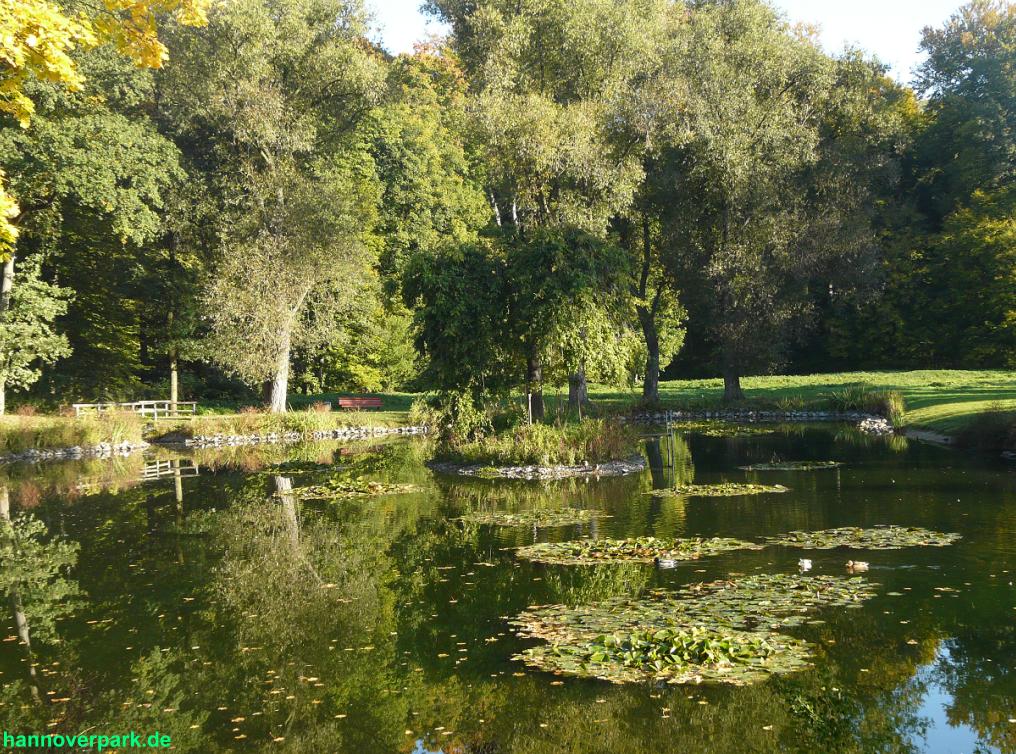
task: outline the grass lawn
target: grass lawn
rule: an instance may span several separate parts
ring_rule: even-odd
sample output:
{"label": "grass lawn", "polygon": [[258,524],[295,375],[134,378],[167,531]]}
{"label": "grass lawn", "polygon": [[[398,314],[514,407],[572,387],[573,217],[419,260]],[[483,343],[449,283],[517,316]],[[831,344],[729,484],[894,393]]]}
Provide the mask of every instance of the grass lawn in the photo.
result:
{"label": "grass lawn", "polygon": [[[906,372],[857,372],[817,375],[749,377],[742,380],[747,406],[778,408],[817,408],[830,406],[830,393],[850,387],[862,385],[873,390],[893,390],[902,393],[907,408],[906,421],[908,426],[949,434],[964,428],[978,415],[997,408],[1016,411],[1016,372],[997,370],[972,371],[962,370],[922,370]],[[669,381],[661,383],[661,403],[666,407],[699,409],[715,408],[722,405],[722,379]],[[597,385],[590,387],[590,397],[596,404],[618,410],[639,400],[641,394]]]}

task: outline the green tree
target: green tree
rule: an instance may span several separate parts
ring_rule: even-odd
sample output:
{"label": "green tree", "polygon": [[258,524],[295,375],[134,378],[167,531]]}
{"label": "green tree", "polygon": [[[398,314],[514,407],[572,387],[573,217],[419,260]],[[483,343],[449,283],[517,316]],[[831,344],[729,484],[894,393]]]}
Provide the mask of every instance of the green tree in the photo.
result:
{"label": "green tree", "polygon": [[1005,0],[973,0],[962,7],[940,28],[929,27],[924,30],[921,48],[928,56],[916,72],[916,90],[928,98],[927,107],[928,126],[916,145],[916,158],[923,174],[917,190],[925,209],[938,221],[966,200],[978,189],[990,191],[1011,183],[1016,175],[1016,71],[1013,60],[1013,50],[1016,45],[1016,5]]}
{"label": "green tree", "polygon": [[[631,65],[646,34],[645,13],[659,2],[619,3],[596,0],[587,2],[486,0],[478,3],[455,0],[432,0],[426,7],[452,27],[452,47],[461,59],[473,93],[470,105],[485,189],[496,226],[517,234],[520,242],[512,247],[522,249],[527,235],[541,229],[577,228],[604,237],[611,217],[629,205],[642,172],[638,156],[616,149],[611,134],[614,106],[638,72]],[[526,360],[535,418],[543,415],[541,353],[531,342]],[[576,373],[574,398],[584,390],[584,375]]]}
{"label": "green tree", "polygon": [[[191,160],[205,172],[217,202],[212,215],[219,238],[203,298],[210,330],[209,353],[225,370],[251,385],[262,384],[271,411],[285,411],[292,347],[329,337],[334,320],[323,309],[329,305],[342,310],[345,299],[372,262],[377,251],[373,236],[379,187],[363,124],[380,100],[384,83],[382,59],[364,43],[365,17],[358,3],[341,0],[245,0],[213,7],[207,27],[198,31],[178,30],[167,41],[179,64],[165,71],[161,84],[165,122],[179,144],[185,145]],[[314,317],[304,316],[313,305]]]}
{"label": "green tree", "polygon": [[[158,135],[144,111],[152,92],[151,72],[137,69],[108,48],[76,55],[76,68],[86,77],[81,90],[69,91],[55,84],[28,82],[25,86],[36,106],[28,128],[0,125],[0,165],[21,205],[13,221],[19,232],[17,245],[4,263],[0,311],[8,305],[15,290],[21,260],[32,266],[35,256],[46,261],[42,268],[66,284],[72,282],[81,266],[104,265],[99,247],[131,262],[119,262],[111,274],[121,284],[131,279],[138,246],[157,235],[161,226],[160,212],[167,187],[181,177],[173,145]],[[83,313],[72,304],[71,312],[79,318],[62,323],[76,352],[87,352],[90,343],[106,352],[86,381],[89,386],[111,382],[103,379],[120,364],[118,347],[105,340],[104,317],[95,310]],[[78,303],[88,301],[89,282],[84,279]],[[89,321],[94,329],[84,334],[78,326]],[[101,294],[107,305],[113,301],[109,288]]]}
{"label": "green tree", "polygon": [[40,378],[42,366],[52,364],[59,359],[71,355],[67,337],[54,331],[53,322],[66,312],[70,290],[46,283],[40,277],[38,262],[22,267],[21,282],[12,292],[9,304],[0,314],[0,416],[6,411],[6,388],[27,389]]}
{"label": "green tree", "polygon": [[816,289],[857,285],[874,263],[876,247],[869,217],[871,198],[866,181],[891,163],[895,120],[886,104],[896,93],[877,66],[850,55],[835,61],[822,54],[814,42],[788,26],[768,5],[755,0],[696,5],[673,55],[673,63],[688,88],[683,107],[687,138],[664,156],[671,164],[673,202],[661,230],[694,323],[700,324],[715,342],[728,401],[741,398],[740,376],[747,370],[766,370],[780,362],[789,340],[808,324]]}

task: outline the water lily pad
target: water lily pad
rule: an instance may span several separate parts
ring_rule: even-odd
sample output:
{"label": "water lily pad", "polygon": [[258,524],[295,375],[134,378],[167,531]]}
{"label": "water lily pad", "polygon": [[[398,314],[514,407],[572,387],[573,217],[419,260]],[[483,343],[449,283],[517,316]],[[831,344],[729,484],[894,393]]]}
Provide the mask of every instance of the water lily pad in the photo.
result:
{"label": "water lily pad", "polygon": [[692,497],[726,497],[756,495],[787,492],[788,488],[782,485],[768,485],[749,483],[725,483],[714,484],[691,484],[679,485],[672,488],[652,490],[648,494],[657,497],[683,496]]}
{"label": "water lily pad", "polygon": [[688,432],[711,437],[740,438],[770,435],[775,433],[776,429],[772,426],[739,424],[720,421],[687,421],[685,422],[670,423],[670,428],[679,432]]}
{"label": "water lily pad", "polygon": [[875,528],[865,529],[854,527],[846,527],[809,532],[795,531],[767,539],[768,544],[809,549],[831,549],[841,547],[859,549],[888,550],[916,546],[948,546],[961,539],[961,535],[954,533],[941,533],[918,527],[879,526]]}
{"label": "water lily pad", "polygon": [[587,523],[593,520],[611,517],[601,511],[592,509],[565,508],[563,509],[531,509],[512,512],[504,511],[474,511],[462,516],[459,520],[471,523],[510,527],[535,527],[539,528],[565,526]]}
{"label": "water lily pad", "polygon": [[558,674],[592,677],[618,684],[649,681],[683,684],[710,682],[744,685],[764,680],[772,674],[793,672],[808,666],[809,648],[805,642],[769,632],[716,631],[693,626],[657,630],[649,629],[602,636],[584,644],[544,646],[528,649],[516,657],[532,667]]}
{"label": "water lily pad", "polygon": [[822,608],[855,606],[874,595],[873,585],[861,578],[777,574],[758,575],[691,585],[676,592],[657,591],[643,598],[622,597],[576,607],[557,605],[531,607],[512,621],[520,637],[543,639],[546,643],[515,656],[531,666],[555,673],[599,678],[617,683],[655,680],[676,683],[720,682],[739,685],[760,681],[775,673],[792,672],[806,666],[811,649],[805,642],[778,634],[777,629],[814,622],[809,616]]}
{"label": "water lily pad", "polygon": [[417,485],[391,483],[358,479],[347,480],[331,480],[327,483],[297,488],[292,491],[298,497],[305,500],[333,500],[394,494],[403,494],[418,491]]}
{"label": "water lily pad", "polygon": [[833,469],[842,466],[842,463],[837,461],[786,461],[784,462],[774,462],[748,465],[738,467],[739,469],[747,471],[809,471]]}
{"label": "water lily pad", "polygon": [[652,562],[657,558],[664,560],[692,560],[733,550],[761,549],[760,545],[745,541],[729,538],[718,538],[660,539],[652,536],[619,540],[613,539],[593,539],[562,542],[538,543],[520,548],[516,552],[519,557],[537,562],[553,564],[575,565],[617,562]]}

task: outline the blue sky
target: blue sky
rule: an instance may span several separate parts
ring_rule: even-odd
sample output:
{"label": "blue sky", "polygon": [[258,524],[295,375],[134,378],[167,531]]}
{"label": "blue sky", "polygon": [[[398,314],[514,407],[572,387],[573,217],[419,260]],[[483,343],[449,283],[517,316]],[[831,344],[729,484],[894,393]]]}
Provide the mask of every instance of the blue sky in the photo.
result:
{"label": "blue sky", "polygon": [[[776,0],[775,4],[793,21],[812,23],[820,27],[823,44],[833,53],[849,43],[858,45],[891,66],[896,77],[903,82],[910,81],[912,68],[922,59],[917,50],[923,26],[939,26],[962,4],[963,0]],[[374,10],[379,37],[386,48],[395,53],[411,50],[415,41],[425,38],[428,32],[441,32],[440,27],[428,21],[419,10],[422,0],[369,0]]]}

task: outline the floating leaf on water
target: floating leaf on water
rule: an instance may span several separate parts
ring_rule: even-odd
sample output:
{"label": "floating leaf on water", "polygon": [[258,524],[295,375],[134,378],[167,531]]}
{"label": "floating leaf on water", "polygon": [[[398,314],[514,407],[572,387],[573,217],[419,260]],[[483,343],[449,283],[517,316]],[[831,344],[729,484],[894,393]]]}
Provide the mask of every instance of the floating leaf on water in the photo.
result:
{"label": "floating leaf on water", "polygon": [[676,593],[658,592],[641,599],[619,598],[573,608],[562,605],[532,607],[512,621],[521,637],[543,639],[546,643],[515,656],[530,666],[559,674],[598,678],[616,683],[657,680],[675,683],[719,682],[740,685],[762,680],[773,674],[792,672],[806,666],[810,650],[805,642],[777,634],[776,629],[803,624],[811,612],[827,607],[852,605],[874,596],[873,585],[861,578],[778,574],[762,575],[690,585]]}
{"label": "floating leaf on water", "polygon": [[761,549],[760,545],[745,541],[729,538],[718,538],[663,539],[652,537],[641,537],[620,540],[610,539],[593,539],[562,542],[539,543],[519,548],[516,552],[520,558],[542,563],[572,565],[620,562],[652,562],[658,558],[662,560],[691,560],[735,550]]}
{"label": "floating leaf on water", "polygon": [[768,485],[749,483],[725,483],[714,484],[690,484],[680,485],[672,488],[652,490],[648,494],[657,497],[683,496],[692,497],[717,497],[740,496],[787,492],[788,488],[782,485]]}
{"label": "floating leaf on water", "polygon": [[418,486],[410,484],[400,484],[375,481],[368,481],[359,479],[345,480],[336,479],[322,484],[293,489],[293,494],[304,500],[333,500],[396,494],[403,494],[418,491]]}
{"label": "floating leaf on water", "polygon": [[749,425],[723,422],[719,421],[688,421],[672,423],[668,426],[673,430],[698,434],[710,437],[738,438],[764,436],[776,433],[776,429],[772,426]]}
{"label": "floating leaf on water", "polygon": [[843,463],[835,461],[787,461],[785,462],[774,462],[748,465],[738,467],[739,469],[747,471],[808,471],[832,469],[840,467]]}
{"label": "floating leaf on water", "polygon": [[918,527],[883,526],[869,529],[846,527],[809,532],[795,531],[767,539],[768,544],[809,549],[831,549],[839,547],[847,547],[857,549],[888,550],[916,546],[933,546],[940,547],[950,545],[959,540],[961,535],[953,533],[941,533]]}
{"label": "floating leaf on water", "polygon": [[591,522],[591,520],[611,517],[601,511],[590,509],[565,508],[556,510],[532,509],[514,512],[498,511],[474,511],[463,516],[459,520],[471,523],[510,527],[534,527],[541,528],[574,525]]}

